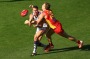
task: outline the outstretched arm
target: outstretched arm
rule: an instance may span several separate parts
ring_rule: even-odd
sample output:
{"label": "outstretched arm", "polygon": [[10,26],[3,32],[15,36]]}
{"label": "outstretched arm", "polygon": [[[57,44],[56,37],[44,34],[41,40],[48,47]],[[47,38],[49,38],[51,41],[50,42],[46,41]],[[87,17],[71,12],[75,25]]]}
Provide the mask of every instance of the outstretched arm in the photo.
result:
{"label": "outstretched arm", "polygon": [[23,23],[29,25],[30,26],[33,24],[31,23],[33,19],[33,15],[31,14],[30,13],[29,20],[27,20]]}

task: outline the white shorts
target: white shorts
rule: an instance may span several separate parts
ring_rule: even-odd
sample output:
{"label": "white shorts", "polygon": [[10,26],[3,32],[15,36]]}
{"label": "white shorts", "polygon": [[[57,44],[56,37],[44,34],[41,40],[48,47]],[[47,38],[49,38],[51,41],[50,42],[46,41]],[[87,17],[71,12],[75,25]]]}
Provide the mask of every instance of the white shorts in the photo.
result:
{"label": "white shorts", "polygon": [[39,32],[37,31],[44,30],[44,32],[47,28],[47,24],[45,23],[44,23],[42,28],[38,27],[37,26],[36,33]]}

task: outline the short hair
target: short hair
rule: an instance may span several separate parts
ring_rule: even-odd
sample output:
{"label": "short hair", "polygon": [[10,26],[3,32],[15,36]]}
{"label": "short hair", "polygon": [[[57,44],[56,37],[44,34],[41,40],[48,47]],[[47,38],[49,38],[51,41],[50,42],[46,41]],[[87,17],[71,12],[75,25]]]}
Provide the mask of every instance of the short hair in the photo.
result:
{"label": "short hair", "polygon": [[45,8],[46,10],[50,10],[51,5],[49,3],[45,2],[44,5],[45,3]]}
{"label": "short hair", "polygon": [[38,9],[38,6],[34,6],[32,7]]}

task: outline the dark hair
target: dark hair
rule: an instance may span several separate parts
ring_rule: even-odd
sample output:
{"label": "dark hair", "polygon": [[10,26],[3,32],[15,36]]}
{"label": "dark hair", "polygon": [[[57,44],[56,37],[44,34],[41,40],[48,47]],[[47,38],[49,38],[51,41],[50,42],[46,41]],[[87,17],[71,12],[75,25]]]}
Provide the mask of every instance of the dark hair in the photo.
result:
{"label": "dark hair", "polygon": [[50,6],[51,6],[49,3],[45,2],[44,5],[45,3],[45,8],[46,10],[50,10]]}
{"label": "dark hair", "polygon": [[38,6],[34,6],[32,7],[38,9]]}

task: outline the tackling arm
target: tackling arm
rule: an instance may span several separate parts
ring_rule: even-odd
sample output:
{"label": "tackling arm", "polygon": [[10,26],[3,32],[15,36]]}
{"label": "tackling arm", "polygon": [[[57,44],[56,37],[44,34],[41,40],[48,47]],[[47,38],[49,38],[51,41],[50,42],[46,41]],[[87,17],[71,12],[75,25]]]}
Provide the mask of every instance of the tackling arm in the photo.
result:
{"label": "tackling arm", "polygon": [[38,23],[36,25],[38,26],[41,21],[42,21],[44,17],[43,13],[41,13],[38,18],[36,22]]}

